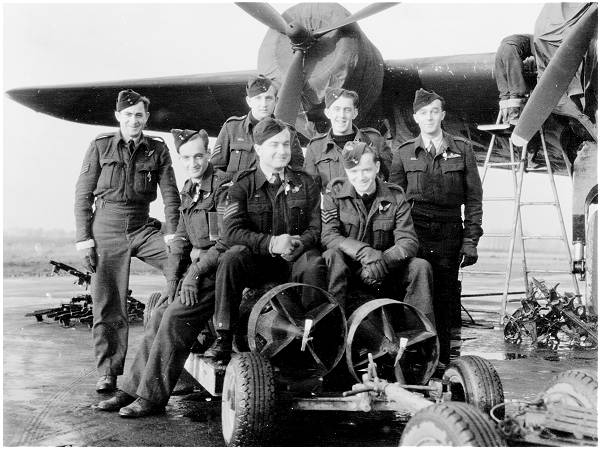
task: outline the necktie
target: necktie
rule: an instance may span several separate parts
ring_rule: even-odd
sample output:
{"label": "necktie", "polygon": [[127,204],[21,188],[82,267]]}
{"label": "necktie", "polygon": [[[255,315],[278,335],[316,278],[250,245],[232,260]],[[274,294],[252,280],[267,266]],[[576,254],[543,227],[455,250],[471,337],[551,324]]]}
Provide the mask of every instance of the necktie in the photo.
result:
{"label": "necktie", "polygon": [[135,150],[135,144],[133,140],[130,140],[128,146],[130,154],[130,155],[134,155],[133,154]]}
{"label": "necktie", "polygon": [[435,157],[437,150],[432,140],[430,143],[430,145],[428,150],[432,156],[433,157]]}
{"label": "necktie", "polygon": [[272,183],[274,187],[279,188],[282,184],[282,180],[278,172],[273,175],[273,179],[274,179]]}

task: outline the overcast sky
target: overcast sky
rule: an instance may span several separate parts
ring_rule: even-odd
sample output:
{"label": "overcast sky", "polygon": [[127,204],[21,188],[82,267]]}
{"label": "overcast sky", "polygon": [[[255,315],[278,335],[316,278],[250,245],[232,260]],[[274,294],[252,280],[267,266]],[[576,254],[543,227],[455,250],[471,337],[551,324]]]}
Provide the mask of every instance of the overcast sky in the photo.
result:
{"label": "overcast sky", "polygon": [[[264,26],[230,3],[180,4],[72,4],[3,4],[4,58],[3,91],[16,87],[53,85],[66,83],[132,79],[146,77],[255,69],[258,49],[266,31]],[[4,229],[43,227],[74,230],[73,205],[74,188],[84,153],[91,139],[108,128],[76,124],[36,113],[15,103],[4,96],[3,173]],[[448,4],[404,3],[359,23],[361,28],[387,59],[487,52],[494,52],[501,38],[509,34],[530,32],[542,4]],[[162,134],[171,148],[179,186],[185,178],[178,163],[170,135]],[[162,205],[152,207],[153,216],[163,219]],[[353,13],[365,4],[344,4]],[[281,12],[290,5],[273,4]]]}

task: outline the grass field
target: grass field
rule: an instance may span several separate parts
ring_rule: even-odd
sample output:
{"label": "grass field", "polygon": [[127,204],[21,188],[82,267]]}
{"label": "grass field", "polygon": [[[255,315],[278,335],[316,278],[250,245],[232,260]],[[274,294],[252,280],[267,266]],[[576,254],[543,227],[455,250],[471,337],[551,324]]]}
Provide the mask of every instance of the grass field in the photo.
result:
{"label": "grass field", "polygon": [[[82,265],[74,245],[74,233],[60,230],[30,229],[32,230],[13,231],[5,232],[3,238],[3,263],[4,277],[31,276],[49,276],[51,272],[50,260],[61,262],[82,270]],[[131,274],[161,273],[148,265],[134,258],[131,265]]]}
{"label": "grass field", "polygon": [[[74,246],[74,233],[60,230],[29,229],[31,230],[10,231],[5,232],[3,240],[4,246],[4,277],[29,276],[48,276],[51,271],[50,259],[68,264],[82,270],[82,266]],[[506,239],[483,238],[479,247],[480,256],[477,270],[504,270],[506,262],[508,243]],[[545,242],[544,247],[536,250],[528,249],[528,258],[536,259],[544,265],[561,265],[561,260],[564,256],[564,249],[560,248],[559,242]],[[131,267],[131,274],[139,274],[160,273],[148,265],[134,258]],[[520,269],[519,256],[516,252],[513,268],[517,273]]]}

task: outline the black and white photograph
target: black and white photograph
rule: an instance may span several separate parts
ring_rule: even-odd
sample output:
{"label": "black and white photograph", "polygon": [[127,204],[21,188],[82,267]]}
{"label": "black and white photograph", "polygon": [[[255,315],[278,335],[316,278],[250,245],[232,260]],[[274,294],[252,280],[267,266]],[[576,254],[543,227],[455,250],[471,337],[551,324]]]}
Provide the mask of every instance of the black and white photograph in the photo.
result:
{"label": "black and white photograph", "polygon": [[215,446],[341,447],[346,446],[598,446],[598,160],[598,3],[420,2],[399,3],[121,2],[3,3],[3,446],[211,447]]}

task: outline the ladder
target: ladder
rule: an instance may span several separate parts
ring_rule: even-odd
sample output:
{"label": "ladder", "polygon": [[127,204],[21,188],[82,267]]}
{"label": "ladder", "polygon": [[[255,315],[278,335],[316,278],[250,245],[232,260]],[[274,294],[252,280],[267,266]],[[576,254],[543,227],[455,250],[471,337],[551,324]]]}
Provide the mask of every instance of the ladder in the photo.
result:
{"label": "ladder", "polygon": [[[509,137],[509,146],[510,162],[491,162],[493,152],[496,146],[495,141],[497,135],[505,135],[510,136],[510,125],[500,123],[500,113],[495,125],[479,125],[478,129],[490,132],[492,135],[485,159],[482,177],[482,185],[484,185],[488,169],[492,167],[510,167],[513,183],[513,196],[484,197],[484,202],[490,201],[513,202],[512,227],[511,233],[485,233],[489,237],[505,237],[510,239],[505,271],[479,271],[469,270],[462,273],[477,274],[504,275],[505,279],[498,321],[502,324],[505,317],[509,294],[522,293],[522,292],[509,292],[516,241],[520,241],[522,271],[525,291],[529,293],[529,274],[567,274],[571,276],[576,295],[580,294],[576,276],[572,272],[572,258],[570,244],[568,240],[553,173],[549,158],[543,130],[539,130],[546,167],[541,169],[546,171],[553,195],[553,201],[522,201],[523,186],[527,162],[527,145],[521,147],[520,158],[515,161],[515,149]],[[532,269],[528,266],[525,245],[525,240],[559,240],[563,242],[568,261],[565,270]],[[532,206],[554,206],[560,226],[561,235],[523,235],[521,208]],[[526,171],[535,171],[530,169]]]}

